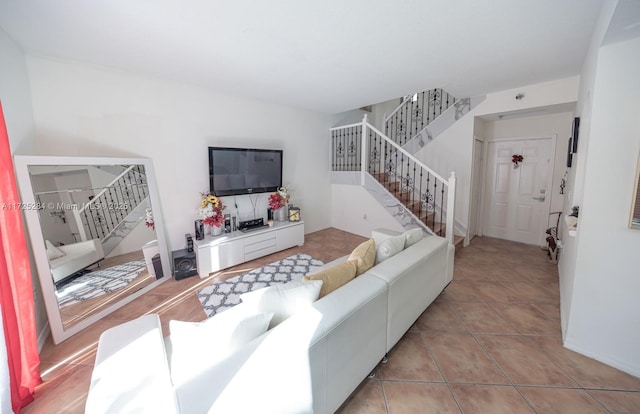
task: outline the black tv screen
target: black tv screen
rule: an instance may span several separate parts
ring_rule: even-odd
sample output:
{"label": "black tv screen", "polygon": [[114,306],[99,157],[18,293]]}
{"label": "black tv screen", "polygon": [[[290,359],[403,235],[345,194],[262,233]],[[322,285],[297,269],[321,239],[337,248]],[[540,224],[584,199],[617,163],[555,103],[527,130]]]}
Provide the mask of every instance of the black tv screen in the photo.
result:
{"label": "black tv screen", "polygon": [[209,168],[210,192],[217,196],[222,196],[272,192],[282,186],[282,150],[252,149],[243,148],[209,147]]}

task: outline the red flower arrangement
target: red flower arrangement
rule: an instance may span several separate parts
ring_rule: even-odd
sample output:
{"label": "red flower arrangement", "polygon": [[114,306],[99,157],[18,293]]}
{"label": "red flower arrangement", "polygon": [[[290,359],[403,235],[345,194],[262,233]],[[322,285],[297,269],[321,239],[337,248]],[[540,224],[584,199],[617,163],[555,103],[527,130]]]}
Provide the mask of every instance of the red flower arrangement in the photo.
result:
{"label": "red flower arrangement", "polygon": [[290,198],[285,187],[280,187],[278,191],[271,194],[268,201],[269,206],[272,210],[276,210],[282,207],[286,206]]}
{"label": "red flower arrangement", "polygon": [[523,156],[518,154],[513,154],[512,157],[512,161],[514,165],[514,169],[519,167],[519,163],[522,162],[523,162]]}

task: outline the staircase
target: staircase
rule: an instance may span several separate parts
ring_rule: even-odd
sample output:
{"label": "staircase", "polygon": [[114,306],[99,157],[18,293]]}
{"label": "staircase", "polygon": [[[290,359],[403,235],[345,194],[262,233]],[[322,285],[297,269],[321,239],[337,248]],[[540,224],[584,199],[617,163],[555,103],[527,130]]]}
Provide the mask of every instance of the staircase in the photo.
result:
{"label": "staircase", "polygon": [[429,233],[447,238],[451,244],[461,244],[463,237],[454,235],[455,173],[449,179],[445,179],[425,165],[395,142],[370,124],[365,114],[363,121],[359,123],[332,128],[332,171],[360,172],[360,183],[372,194],[379,195],[383,191],[394,199],[396,203],[390,203],[386,200],[379,200],[404,228],[421,227]]}
{"label": "staircase", "polygon": [[145,209],[150,207],[148,189],[143,165],[132,165],[119,167],[119,174],[93,198],[81,208],[73,211],[81,240],[99,239],[102,243],[105,255],[109,254],[121,240],[135,228],[145,217]]}

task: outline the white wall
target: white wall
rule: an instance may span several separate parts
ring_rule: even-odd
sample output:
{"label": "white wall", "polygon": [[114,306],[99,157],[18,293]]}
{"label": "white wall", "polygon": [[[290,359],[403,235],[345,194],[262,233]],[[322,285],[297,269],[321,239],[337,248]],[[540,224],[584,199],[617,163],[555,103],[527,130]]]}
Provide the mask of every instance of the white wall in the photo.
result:
{"label": "white wall", "polygon": [[379,203],[363,186],[338,184],[332,184],[332,201],[331,205],[332,227],[338,228],[345,231],[367,237],[371,237],[371,231],[377,228],[385,228],[401,232],[405,230]]}
{"label": "white wall", "polygon": [[[560,113],[557,114],[487,122],[485,126],[485,135],[488,140],[507,138],[517,138],[556,137],[556,154],[553,169],[553,177],[552,188],[547,193],[551,198],[550,213],[563,211],[564,199],[565,195],[560,193],[560,183],[563,176],[568,170],[566,166],[567,152],[567,143],[572,131],[573,113]],[[556,226],[557,214],[549,216],[548,227]]]}
{"label": "white wall", "polygon": [[[329,227],[331,218],[328,203],[330,196],[328,134],[330,116],[266,103],[242,97],[227,95],[195,86],[168,82],[92,66],[34,56],[27,56],[39,150],[40,154],[75,156],[131,156],[151,158],[154,163],[170,248],[174,250],[184,248],[184,233],[193,232],[193,222],[200,199],[200,193],[208,191],[208,146],[227,146],[284,149],[284,182],[296,189],[291,202],[300,207],[307,233]],[[257,202],[262,215],[266,215],[266,195],[258,199],[245,196],[236,198],[241,210],[252,210],[251,202]],[[225,204],[234,207],[234,198],[223,198]]]}
{"label": "white wall", "polygon": [[640,281],[637,256],[640,245],[640,231],[628,229],[640,145],[640,124],[637,117],[640,112],[640,84],[637,80],[640,69],[640,38],[602,47],[599,51],[592,94],[592,101],[589,146],[584,173],[584,187],[576,239],[575,272],[572,301],[565,339],[566,346],[619,368],[640,377]]}
{"label": "white wall", "polygon": [[[571,168],[568,175],[567,186],[567,192],[564,209],[565,214],[569,214],[573,205],[581,206],[587,155],[589,151],[590,130],[592,103],[592,92],[595,78],[599,49],[617,5],[617,0],[606,0],[604,4],[596,25],[585,61],[581,72],[579,90],[579,99],[576,106],[576,115],[581,118],[580,125],[578,153],[574,155]],[[558,266],[560,287],[561,323],[563,338],[566,338],[566,333],[570,316],[576,270],[578,240],[568,234],[566,226],[561,226],[561,238],[563,242]]]}
{"label": "white wall", "polygon": [[[0,28],[0,102],[2,102],[3,111],[9,137],[10,148],[13,154],[24,154],[33,153],[36,147],[35,130],[32,107],[30,87],[28,78],[24,53],[20,46]],[[34,295],[36,326],[38,334],[38,344],[41,349],[48,334],[48,326],[46,313],[32,252],[29,245],[29,251]],[[28,234],[25,226],[25,233]]]}
{"label": "white wall", "polygon": [[35,150],[35,131],[29,82],[27,75],[24,53],[19,45],[0,28],[0,99],[2,103],[10,144],[13,154],[26,154]]}
{"label": "white wall", "polygon": [[[446,179],[453,170],[457,177],[456,190],[456,210],[455,214],[456,222],[466,227],[469,221],[470,205],[473,142],[475,123],[474,118],[478,116],[543,107],[553,105],[577,102],[579,77],[575,76],[558,80],[488,94],[485,100],[478,105],[415,155]],[[524,99],[516,100],[515,96],[520,93],[524,93]]]}

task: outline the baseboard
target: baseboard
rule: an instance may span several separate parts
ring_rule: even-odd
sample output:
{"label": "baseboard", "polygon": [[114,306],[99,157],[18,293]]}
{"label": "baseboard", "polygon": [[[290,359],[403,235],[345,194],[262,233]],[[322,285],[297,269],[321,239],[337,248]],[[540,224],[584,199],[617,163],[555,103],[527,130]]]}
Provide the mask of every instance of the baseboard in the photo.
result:
{"label": "baseboard", "polygon": [[40,353],[41,352],[50,333],[50,331],[49,322],[47,321],[42,330],[38,333],[37,340],[38,352]]}
{"label": "baseboard", "polygon": [[627,364],[623,361],[613,359],[588,351],[573,343],[568,339],[563,343],[566,348],[579,353],[585,356],[596,360],[617,369],[636,377],[640,377],[640,367]]}

